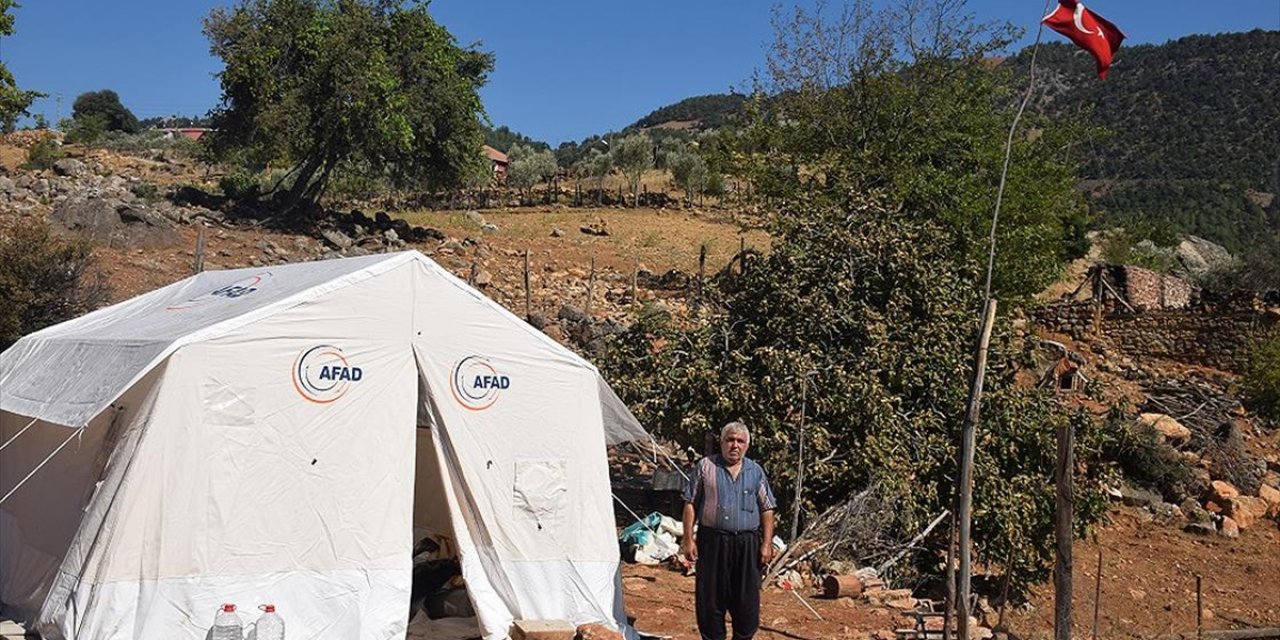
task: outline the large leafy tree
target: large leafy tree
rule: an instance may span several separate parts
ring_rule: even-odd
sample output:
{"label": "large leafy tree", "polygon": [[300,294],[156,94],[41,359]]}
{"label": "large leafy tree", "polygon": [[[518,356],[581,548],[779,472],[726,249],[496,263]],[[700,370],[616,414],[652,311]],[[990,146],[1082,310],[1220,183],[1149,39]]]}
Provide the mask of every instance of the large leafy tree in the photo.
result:
{"label": "large leafy tree", "polygon": [[[1011,39],[1010,28],[979,23],[966,14],[963,0],[901,0],[887,9],[876,9],[870,0],[852,0],[835,11],[820,1],[814,9],[775,16],[775,38],[760,88],[762,97],[749,106],[750,125],[739,141],[747,165],[762,193],[781,198],[805,191],[839,195],[846,189],[880,191],[912,215],[944,224],[972,256],[984,256],[1008,132],[1019,98],[1008,73],[991,60]],[[1091,131],[1065,118],[1050,123],[1032,116],[1015,136],[998,240],[996,287],[1000,294],[1021,296],[1037,292],[1056,278],[1065,259],[1080,251],[1085,207],[1076,187],[1080,160]]]}
{"label": "large leafy tree", "polygon": [[483,106],[478,93],[494,63],[491,54],[458,45],[454,37],[428,15],[426,2],[405,3],[394,0],[245,0],[231,8],[216,8],[205,18],[205,30],[213,53],[226,63],[219,75],[223,89],[222,104],[214,111],[211,149],[218,157],[251,167],[286,166],[291,169],[279,194],[286,208],[318,199],[335,170],[347,168],[387,178],[394,185],[433,189],[457,186],[481,160]]}
{"label": "large leafy tree", "polygon": [[[743,419],[752,429],[752,453],[766,465],[786,513],[794,506],[799,430],[805,427],[805,512],[813,515],[872,485],[893,508],[882,524],[898,540],[908,539],[951,504],[956,473],[956,445],[972,371],[972,349],[981,292],[972,282],[980,271],[946,227],[905,213],[882,197],[822,194],[788,201],[772,230],[775,240],[767,255],[750,254],[744,265],[719,275],[709,290],[705,316],[690,327],[652,310],[613,341],[602,362],[611,382],[648,428],[700,450],[705,437],[730,420]],[[1073,423],[1077,429],[1077,514],[1081,528],[1099,518],[1105,505],[1101,481],[1107,469],[1099,457],[1101,434],[1088,416],[1065,412],[1048,392],[1022,389],[1014,384],[1021,352],[1007,323],[1000,323],[989,367],[976,466],[974,538],[979,559],[1012,570],[1019,584],[1045,575],[1053,547],[1055,429]],[[937,556],[920,556],[923,570],[938,570]],[[867,549],[839,550],[867,563]]]}
{"label": "large leafy tree", "polygon": [[72,112],[74,120],[81,121],[92,118],[99,119],[105,131],[122,131],[128,133],[136,133],[140,128],[138,119],[121,101],[118,94],[114,90],[104,89],[105,90],[87,92],[78,96],[74,102]]}
{"label": "large leafy tree", "polygon": [[[7,132],[14,130],[18,116],[28,115],[30,106],[35,99],[45,96],[39,92],[19,89],[12,74],[3,63],[0,63],[0,130]],[[19,6],[14,0],[0,0],[0,37],[8,36],[14,34],[14,17],[10,14],[10,10]]]}

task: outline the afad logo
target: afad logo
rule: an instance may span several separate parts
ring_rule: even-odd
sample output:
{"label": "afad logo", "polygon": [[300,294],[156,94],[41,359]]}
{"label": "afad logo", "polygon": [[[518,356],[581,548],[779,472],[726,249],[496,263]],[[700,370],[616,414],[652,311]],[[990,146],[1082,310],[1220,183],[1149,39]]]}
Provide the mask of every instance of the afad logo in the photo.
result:
{"label": "afad logo", "polygon": [[292,377],[295,388],[302,397],[311,402],[322,404],[332,403],[346,394],[352,384],[362,381],[363,373],[361,368],[350,364],[342,350],[332,345],[321,345],[303,349],[295,360]]}
{"label": "afad logo", "polygon": [[221,299],[229,299],[233,300],[257,291],[264,282],[272,277],[271,272],[262,272],[221,287],[215,290],[189,299],[183,302],[172,304],[166,307],[166,310],[173,311],[189,309],[209,302]]}
{"label": "afad logo", "polygon": [[454,399],[464,408],[475,411],[485,410],[494,404],[502,391],[510,387],[511,381],[508,376],[500,374],[485,358],[478,356],[469,356],[458,362],[452,370],[451,389]]}

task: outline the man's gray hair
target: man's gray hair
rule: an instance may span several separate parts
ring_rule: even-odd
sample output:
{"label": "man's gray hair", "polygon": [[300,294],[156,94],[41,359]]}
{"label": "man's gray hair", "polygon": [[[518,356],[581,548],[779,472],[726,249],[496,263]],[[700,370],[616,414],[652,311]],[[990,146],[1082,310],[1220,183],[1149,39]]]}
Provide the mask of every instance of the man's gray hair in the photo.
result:
{"label": "man's gray hair", "polygon": [[750,434],[746,425],[740,421],[733,421],[726,424],[721,430],[720,439],[723,442],[730,432],[738,432],[744,434],[746,437],[748,444],[750,443]]}

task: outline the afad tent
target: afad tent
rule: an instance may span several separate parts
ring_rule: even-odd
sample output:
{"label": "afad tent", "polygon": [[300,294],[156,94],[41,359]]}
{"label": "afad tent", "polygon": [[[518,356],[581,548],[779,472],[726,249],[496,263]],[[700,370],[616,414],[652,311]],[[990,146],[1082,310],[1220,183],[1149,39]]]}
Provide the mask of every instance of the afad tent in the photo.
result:
{"label": "afad tent", "polygon": [[479,627],[486,638],[506,638],[512,619],[599,621],[634,634],[624,623],[605,445],[648,436],[590,364],[515,317],[416,251],[258,269],[208,272],[25,337],[0,356],[0,597],[5,613],[52,639],[202,639],[220,603],[275,603],[286,619],[290,639],[388,639],[405,635],[415,531],[440,534],[456,547]]}

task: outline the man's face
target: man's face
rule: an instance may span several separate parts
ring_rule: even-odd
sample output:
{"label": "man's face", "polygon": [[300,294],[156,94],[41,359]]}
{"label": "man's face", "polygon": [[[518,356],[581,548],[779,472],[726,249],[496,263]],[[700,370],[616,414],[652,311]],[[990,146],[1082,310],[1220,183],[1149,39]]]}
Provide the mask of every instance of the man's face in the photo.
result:
{"label": "man's face", "polygon": [[722,457],[730,464],[735,464],[741,461],[747,450],[748,446],[748,437],[746,433],[735,431],[730,431],[724,435],[721,441],[721,449]]}

